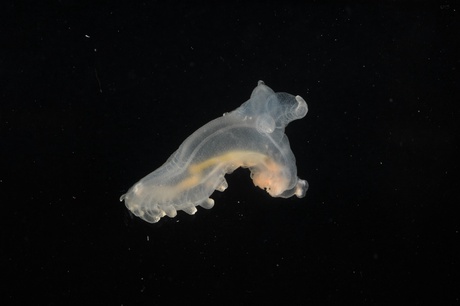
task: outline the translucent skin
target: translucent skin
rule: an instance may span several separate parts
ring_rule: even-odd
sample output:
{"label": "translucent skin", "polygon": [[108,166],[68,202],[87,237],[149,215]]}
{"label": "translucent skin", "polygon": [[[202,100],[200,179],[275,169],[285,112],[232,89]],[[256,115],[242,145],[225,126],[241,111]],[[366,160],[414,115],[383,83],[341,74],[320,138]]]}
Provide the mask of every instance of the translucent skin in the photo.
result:
{"label": "translucent skin", "polygon": [[284,131],[289,122],[304,117],[309,110],[303,98],[285,93],[275,93],[260,80],[249,100],[233,111],[208,123],[189,136],[161,167],[143,178],[128,190],[120,199],[133,214],[151,223],[158,222],[163,216],[176,217],[178,209],[194,215],[197,205],[208,209],[213,207],[215,201],[208,197],[216,190],[224,191],[228,186],[224,176],[240,167],[247,168],[251,171],[251,177],[255,185],[265,190],[273,197],[287,198],[295,195],[300,198],[305,196],[308,186],[307,182],[298,178],[295,159]]}

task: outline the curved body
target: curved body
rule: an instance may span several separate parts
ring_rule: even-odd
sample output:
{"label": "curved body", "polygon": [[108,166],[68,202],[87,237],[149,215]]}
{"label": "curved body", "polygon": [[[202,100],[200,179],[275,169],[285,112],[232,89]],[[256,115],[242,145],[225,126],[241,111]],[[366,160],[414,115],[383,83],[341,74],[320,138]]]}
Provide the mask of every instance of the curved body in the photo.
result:
{"label": "curved body", "polygon": [[224,176],[240,167],[249,168],[254,185],[266,190],[272,197],[304,197],[309,183],[298,178],[294,154],[291,150],[288,139],[284,132],[288,122],[305,117],[308,110],[306,102],[299,96],[295,96],[285,93],[275,93],[260,80],[258,85],[252,92],[250,99],[235,110],[204,125],[187,138],[162,166],[142,179],[129,189],[120,199],[132,213],[150,223],[158,222],[163,216],[175,217],[179,209],[193,215],[197,211],[196,206],[201,206],[210,209],[215,203],[210,197],[214,190],[224,191],[228,186]]}

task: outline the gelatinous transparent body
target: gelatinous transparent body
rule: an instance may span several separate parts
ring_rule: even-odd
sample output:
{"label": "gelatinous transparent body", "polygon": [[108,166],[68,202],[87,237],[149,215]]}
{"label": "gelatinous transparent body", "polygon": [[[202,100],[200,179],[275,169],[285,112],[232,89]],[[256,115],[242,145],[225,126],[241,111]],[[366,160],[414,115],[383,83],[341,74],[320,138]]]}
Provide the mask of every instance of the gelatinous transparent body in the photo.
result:
{"label": "gelatinous transparent body", "polygon": [[295,195],[300,198],[305,196],[308,186],[307,182],[298,178],[294,154],[291,150],[288,139],[284,131],[289,122],[304,117],[308,110],[307,104],[302,97],[284,93],[275,93],[260,80],[249,100],[233,111],[208,123],[189,136],[161,167],[143,178],[128,190],[120,199],[133,214],[151,223],[157,222],[164,216],[174,217],[180,209],[189,214],[195,214],[197,205],[208,209],[213,207],[215,201],[208,197],[216,190],[224,191],[228,186],[224,176],[240,167],[247,168],[251,171],[251,177],[255,185],[265,190],[273,197],[287,198]]}

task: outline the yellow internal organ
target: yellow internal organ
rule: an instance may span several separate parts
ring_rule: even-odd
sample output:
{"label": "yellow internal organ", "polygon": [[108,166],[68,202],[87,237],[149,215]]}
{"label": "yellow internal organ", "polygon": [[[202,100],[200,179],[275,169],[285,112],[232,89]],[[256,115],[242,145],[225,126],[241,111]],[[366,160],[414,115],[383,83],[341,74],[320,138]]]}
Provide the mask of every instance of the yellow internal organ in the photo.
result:
{"label": "yellow internal organ", "polygon": [[188,171],[191,176],[185,179],[177,186],[179,190],[183,190],[191,188],[199,184],[203,175],[205,169],[225,164],[233,171],[239,167],[252,167],[258,164],[264,164],[269,170],[269,172],[275,172],[282,167],[274,162],[269,156],[253,151],[232,151],[221,155],[210,158],[200,163],[191,165],[189,166]]}

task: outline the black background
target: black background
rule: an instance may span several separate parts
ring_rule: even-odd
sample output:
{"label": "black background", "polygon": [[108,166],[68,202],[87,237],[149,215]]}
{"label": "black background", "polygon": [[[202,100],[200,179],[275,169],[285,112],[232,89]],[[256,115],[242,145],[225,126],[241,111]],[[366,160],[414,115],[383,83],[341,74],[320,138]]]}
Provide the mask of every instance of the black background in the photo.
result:
{"label": "black background", "polygon": [[[42,305],[95,304],[129,305],[142,304],[244,304],[281,302],[294,305],[321,304],[378,305],[440,303],[459,304],[458,254],[458,222],[454,210],[459,198],[454,196],[457,151],[458,87],[458,9],[447,2],[381,2],[375,5],[351,3],[240,2],[205,4],[138,2],[97,1],[87,5],[79,1],[54,1],[44,5],[15,2],[3,5],[0,60],[1,116],[0,187],[2,191],[2,273],[5,305],[31,301]],[[259,79],[275,90],[303,96],[310,107],[306,117],[287,126],[286,132],[297,160],[298,175],[310,183],[306,198],[274,199],[253,186],[246,169],[227,176],[229,187],[226,192],[213,194],[216,204],[212,210],[199,209],[194,217],[181,212],[173,220],[166,217],[154,226],[132,216],[118,199],[135,182],[161,165],[188,135],[207,122],[236,108],[247,99]]]}

